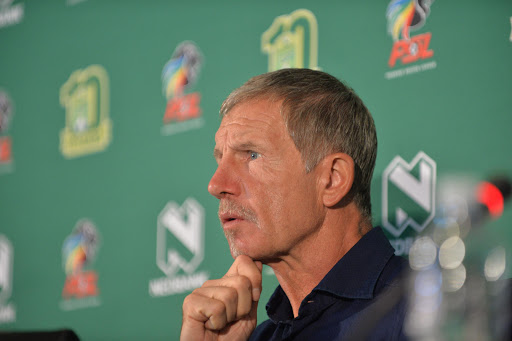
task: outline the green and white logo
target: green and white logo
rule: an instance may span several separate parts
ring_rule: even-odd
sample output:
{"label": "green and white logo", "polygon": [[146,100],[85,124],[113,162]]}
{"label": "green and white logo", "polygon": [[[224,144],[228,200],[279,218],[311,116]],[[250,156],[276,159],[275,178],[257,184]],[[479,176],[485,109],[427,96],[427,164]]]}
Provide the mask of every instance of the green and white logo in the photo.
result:
{"label": "green and white logo", "polygon": [[14,0],[0,0],[0,28],[15,25],[19,23],[23,20],[24,14],[24,4],[22,3],[12,4]]}
{"label": "green and white logo", "polygon": [[423,231],[427,225],[431,222],[435,215],[436,162],[421,150],[413,159],[409,164],[399,156],[396,156],[386,168],[383,173],[382,178],[382,226],[395,237],[399,237],[409,226],[419,233]]}
{"label": "green and white logo", "polygon": [[202,285],[209,277],[208,273],[202,271],[196,272],[204,257],[204,208],[193,198],[187,198],[181,206],[175,202],[169,201],[159,215],[157,221],[157,242],[156,263],[160,270],[165,273],[166,277],[151,280],[149,284],[149,292],[151,296],[166,296],[190,291]]}
{"label": "green and white logo", "polygon": [[16,319],[16,311],[14,305],[11,303],[7,303],[12,293],[12,276],[13,254],[13,248],[9,240],[1,234],[0,236],[0,323],[14,322]]}

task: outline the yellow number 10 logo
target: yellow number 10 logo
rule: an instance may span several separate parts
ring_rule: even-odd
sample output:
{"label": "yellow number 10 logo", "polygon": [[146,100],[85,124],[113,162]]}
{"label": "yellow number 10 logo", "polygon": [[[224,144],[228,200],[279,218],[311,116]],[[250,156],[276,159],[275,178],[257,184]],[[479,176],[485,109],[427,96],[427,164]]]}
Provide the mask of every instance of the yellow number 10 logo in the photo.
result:
{"label": "yellow number 10 logo", "polygon": [[314,15],[311,11],[304,9],[299,9],[288,15],[284,15],[276,17],[269,29],[262,34],[262,51],[269,55],[269,71],[273,71],[284,68],[304,68],[317,69],[318,41],[318,28],[317,21]]}

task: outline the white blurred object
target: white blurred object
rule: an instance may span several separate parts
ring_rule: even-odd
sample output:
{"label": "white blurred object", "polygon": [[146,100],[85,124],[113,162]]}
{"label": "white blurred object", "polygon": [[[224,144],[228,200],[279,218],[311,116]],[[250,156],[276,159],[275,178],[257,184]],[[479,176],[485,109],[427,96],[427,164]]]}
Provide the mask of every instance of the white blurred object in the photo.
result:
{"label": "white blurred object", "polygon": [[511,196],[511,181],[506,177],[497,178],[487,181],[478,181],[466,175],[457,175],[443,178],[438,182],[436,213],[432,225],[425,229],[420,237],[415,240],[410,250],[409,261],[412,271],[409,280],[409,309],[404,328],[408,336],[413,340],[509,340],[512,336],[510,332],[511,318],[510,284],[502,280],[506,277],[507,248],[498,245],[506,241],[484,230],[487,220],[499,218],[503,212],[504,202]]}

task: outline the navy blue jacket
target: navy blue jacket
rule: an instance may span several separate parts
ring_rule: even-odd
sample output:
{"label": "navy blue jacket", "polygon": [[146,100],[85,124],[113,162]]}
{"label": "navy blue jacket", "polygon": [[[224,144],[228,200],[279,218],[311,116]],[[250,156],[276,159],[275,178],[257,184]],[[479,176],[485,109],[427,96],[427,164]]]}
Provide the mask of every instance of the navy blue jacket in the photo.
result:
{"label": "navy blue jacket", "polygon": [[280,286],[275,290],[266,307],[269,319],[257,326],[249,340],[404,340],[403,327],[406,305],[401,274],[408,268],[407,262],[402,258],[394,255],[394,250],[380,228],[376,227],[365,235],[347,252],[303,301],[299,309],[298,317],[294,318],[290,302]]}

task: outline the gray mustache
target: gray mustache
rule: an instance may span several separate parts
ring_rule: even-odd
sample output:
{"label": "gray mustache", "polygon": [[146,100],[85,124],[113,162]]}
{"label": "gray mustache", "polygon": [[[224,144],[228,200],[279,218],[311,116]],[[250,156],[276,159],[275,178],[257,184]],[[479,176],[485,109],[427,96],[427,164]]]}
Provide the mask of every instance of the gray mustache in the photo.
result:
{"label": "gray mustache", "polygon": [[251,209],[241,204],[236,203],[225,199],[220,201],[219,206],[218,214],[231,214],[238,216],[245,220],[255,223],[257,223],[257,217],[255,212]]}

